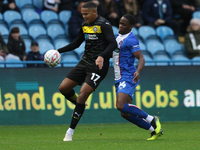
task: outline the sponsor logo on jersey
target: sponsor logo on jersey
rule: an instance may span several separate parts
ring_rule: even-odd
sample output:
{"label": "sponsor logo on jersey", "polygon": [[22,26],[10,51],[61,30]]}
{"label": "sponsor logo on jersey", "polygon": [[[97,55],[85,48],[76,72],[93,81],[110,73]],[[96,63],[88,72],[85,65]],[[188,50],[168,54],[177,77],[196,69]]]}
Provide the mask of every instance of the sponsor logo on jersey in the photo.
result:
{"label": "sponsor logo on jersey", "polygon": [[88,34],[88,39],[91,40],[98,40],[98,38],[96,34]]}
{"label": "sponsor logo on jersey", "polygon": [[85,40],[88,40],[88,34],[85,34]]}

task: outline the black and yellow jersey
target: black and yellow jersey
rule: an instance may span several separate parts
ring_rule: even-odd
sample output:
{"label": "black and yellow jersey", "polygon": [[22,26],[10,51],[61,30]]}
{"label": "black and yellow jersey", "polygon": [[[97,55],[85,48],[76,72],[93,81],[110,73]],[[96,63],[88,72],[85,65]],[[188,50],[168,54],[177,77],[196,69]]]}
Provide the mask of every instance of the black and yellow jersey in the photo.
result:
{"label": "black and yellow jersey", "polygon": [[115,38],[113,32],[111,24],[104,18],[100,16],[91,24],[86,24],[85,22],[83,23],[78,36],[73,42],[66,46],[62,48],[58,49],[58,50],[60,53],[72,50],[80,46],[83,41],[85,41],[85,49],[84,54],[82,58],[82,60],[90,64],[95,64],[95,60],[96,60],[98,56],[100,56],[104,57],[104,64],[108,64],[109,62],[109,58],[111,53],[117,46]]}
{"label": "black and yellow jersey", "polygon": [[[95,62],[96,58],[104,51],[109,44],[109,40],[106,39],[112,38],[115,40],[113,33],[112,34],[112,28],[109,22],[102,17],[98,17],[95,22],[91,25],[89,25],[85,23],[83,23],[82,28],[82,32],[83,32],[86,43],[85,46],[85,50],[84,55],[82,59],[90,63]],[[110,29],[111,31],[109,31]]]}

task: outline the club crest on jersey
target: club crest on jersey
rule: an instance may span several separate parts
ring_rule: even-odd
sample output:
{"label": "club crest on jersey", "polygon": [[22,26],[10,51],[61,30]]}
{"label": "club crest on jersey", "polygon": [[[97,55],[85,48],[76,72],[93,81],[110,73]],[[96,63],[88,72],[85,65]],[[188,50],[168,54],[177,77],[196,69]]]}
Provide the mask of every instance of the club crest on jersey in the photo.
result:
{"label": "club crest on jersey", "polygon": [[124,82],[120,82],[118,87],[119,87],[120,90],[126,87],[126,81],[122,81]]}
{"label": "club crest on jersey", "polygon": [[95,32],[97,32],[97,27],[94,27],[93,30]]}
{"label": "club crest on jersey", "polygon": [[123,40],[122,39],[119,43],[120,47],[123,43]]}

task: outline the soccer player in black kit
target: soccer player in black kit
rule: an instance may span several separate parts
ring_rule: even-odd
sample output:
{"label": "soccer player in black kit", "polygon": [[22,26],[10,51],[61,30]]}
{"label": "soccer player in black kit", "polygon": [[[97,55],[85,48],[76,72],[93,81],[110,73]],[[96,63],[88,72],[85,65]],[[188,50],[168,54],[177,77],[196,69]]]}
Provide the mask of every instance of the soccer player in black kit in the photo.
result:
{"label": "soccer player in black kit", "polygon": [[[83,5],[81,9],[81,13],[84,19],[84,23],[83,23],[78,36],[73,42],[66,46],[59,49],[58,50],[59,53],[70,51],[75,49],[81,45],[84,40],[86,42],[85,49],[84,53],[80,62],[73,68],[62,82],[59,87],[60,92],[65,96],[65,98],[69,100],[76,105],[72,117],[71,123],[69,128],[67,131],[63,141],[72,141],[73,133],[74,135],[74,130],[84,112],[85,108],[85,103],[90,94],[95,91],[100,83],[105,77],[108,71],[109,65],[109,59],[111,55],[112,51],[113,51],[117,48],[117,44],[113,32],[111,24],[104,18],[100,16],[98,16],[97,11],[97,7],[93,2],[88,2]],[[73,89],[73,88],[78,85],[82,85],[78,97]]]}

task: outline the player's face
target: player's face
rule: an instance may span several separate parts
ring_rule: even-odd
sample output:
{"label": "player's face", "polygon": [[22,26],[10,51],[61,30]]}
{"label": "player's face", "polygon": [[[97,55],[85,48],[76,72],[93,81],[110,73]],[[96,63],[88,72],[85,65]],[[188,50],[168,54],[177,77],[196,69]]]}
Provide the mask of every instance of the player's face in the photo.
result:
{"label": "player's face", "polygon": [[130,24],[128,20],[124,17],[122,17],[119,22],[119,33],[122,34],[126,34],[130,32],[133,26],[133,25]]}
{"label": "player's face", "polygon": [[92,23],[96,18],[97,16],[96,10],[92,9],[85,8],[81,8],[81,12],[82,16],[84,19],[84,21],[88,24]]}

